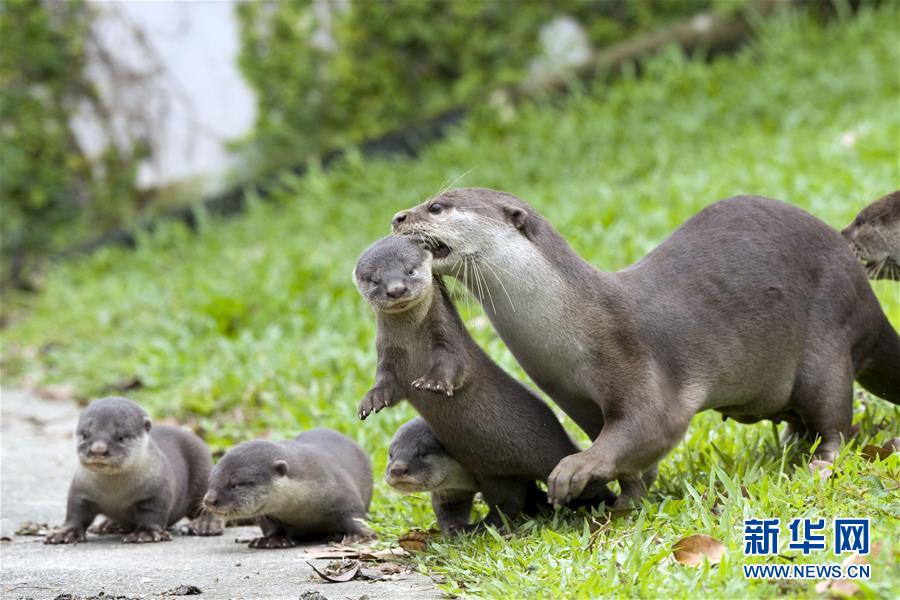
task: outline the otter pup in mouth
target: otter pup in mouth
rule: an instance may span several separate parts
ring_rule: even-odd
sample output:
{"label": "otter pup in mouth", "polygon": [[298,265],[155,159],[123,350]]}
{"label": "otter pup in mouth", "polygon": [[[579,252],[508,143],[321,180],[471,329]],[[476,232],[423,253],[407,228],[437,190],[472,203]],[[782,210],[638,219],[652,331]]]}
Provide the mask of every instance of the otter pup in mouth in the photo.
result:
{"label": "otter pup in mouth", "polygon": [[451,189],[393,217],[395,234],[423,237],[433,253],[432,269],[437,276],[456,276],[479,299],[495,329],[529,376],[595,441],[588,450],[562,459],[548,480],[550,500],[564,504],[591,483],[619,479],[623,496],[639,499],[658,462],[679,442],[696,412],[712,408],[741,422],[786,420],[822,439],[814,455],[832,461],[850,430],[854,378],[875,395],[900,404],[900,339],[879,306],[860,264],[840,235],[810,214],[788,204],[759,197],[742,196],[716,202],[689,219],[648,255],[622,271],[605,274],[583,260],[533,207],[511,194],[487,189]]}
{"label": "otter pup in mouth", "polygon": [[181,427],[153,426],[147,414],[136,403],[124,398],[110,397],[93,402],[80,416],[76,432],[79,464],[69,490],[66,521],[61,529],[47,536],[45,544],[64,544],[85,541],[85,531],[99,513],[109,519],[98,529],[102,532],[127,532],[122,541],[128,543],[171,541],[171,536],[166,529],[185,516],[193,518],[188,529],[196,535],[222,535],[223,521],[212,515],[201,514],[199,508],[212,465],[209,449],[199,437]]}
{"label": "otter pup in mouth", "polygon": [[349,543],[372,537],[372,532],[359,522],[366,517],[372,494],[373,480],[370,459],[354,441],[332,430],[319,428],[302,433],[292,440],[280,442],[257,440],[245,442],[228,451],[213,469],[209,479],[209,488],[203,499],[203,506],[207,511],[228,519],[256,517],[264,536],[251,540],[248,547],[260,549],[295,547],[297,540],[343,539]]}
{"label": "otter pup in mouth", "polygon": [[[545,481],[559,460],[579,451],[548,406],[506,373],[472,340],[441,281],[431,276],[432,255],[411,238],[389,237],[372,244],[358,259],[353,280],[376,314],[378,363],[374,387],[366,394],[357,411],[360,419],[407,398],[445,449],[472,475],[490,510],[483,523],[498,526],[503,524],[501,513],[512,518],[524,512],[534,480]],[[603,484],[591,488],[581,497],[599,502],[612,501],[614,496]],[[461,531],[461,527],[448,527],[449,532]]]}
{"label": "otter pup in mouth", "polygon": [[863,209],[849,226],[843,229],[842,233],[855,253],[863,263],[871,280],[886,279],[900,281],[900,191],[895,191],[884,196]]}

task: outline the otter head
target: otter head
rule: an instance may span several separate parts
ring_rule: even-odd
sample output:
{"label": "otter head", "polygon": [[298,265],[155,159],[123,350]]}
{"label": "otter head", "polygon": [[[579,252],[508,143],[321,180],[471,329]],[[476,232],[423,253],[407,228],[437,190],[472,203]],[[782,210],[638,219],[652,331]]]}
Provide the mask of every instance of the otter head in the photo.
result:
{"label": "otter head", "polygon": [[427,492],[443,489],[475,489],[474,477],[467,471],[447,452],[421,417],[417,417],[403,425],[396,433],[390,445],[388,464],[385,473],[385,481],[394,488],[404,493]]}
{"label": "otter head", "polygon": [[542,220],[528,204],[511,194],[483,188],[461,188],[444,192],[410,209],[398,212],[393,218],[393,229],[396,234],[421,236],[434,258],[432,267],[435,273],[445,275],[454,273],[469,259],[492,261],[491,257],[503,256],[511,244],[519,244],[524,240],[534,240]]}
{"label": "otter head", "polygon": [[875,279],[879,278],[900,279],[900,191],[896,191],[881,198],[861,211],[853,222],[842,231],[854,251],[863,263],[869,276]]}
{"label": "otter head", "polygon": [[76,443],[79,460],[83,467],[92,472],[111,475],[126,472],[139,463],[145,452],[149,441],[148,433],[152,425],[150,419],[142,408],[128,399],[117,397],[108,397],[92,402],[80,416],[76,431]]}
{"label": "otter head", "polygon": [[365,299],[379,312],[396,313],[404,312],[430,298],[433,289],[431,267],[433,258],[421,243],[409,238],[388,237],[373,243],[359,258],[353,273],[354,282]]}
{"label": "otter head", "polygon": [[228,518],[237,518],[250,517],[265,514],[266,505],[274,489],[288,480],[290,476],[288,464],[279,445],[269,441],[255,440],[240,444],[227,452],[212,470],[209,478],[208,489],[203,499],[203,508],[209,512]]}

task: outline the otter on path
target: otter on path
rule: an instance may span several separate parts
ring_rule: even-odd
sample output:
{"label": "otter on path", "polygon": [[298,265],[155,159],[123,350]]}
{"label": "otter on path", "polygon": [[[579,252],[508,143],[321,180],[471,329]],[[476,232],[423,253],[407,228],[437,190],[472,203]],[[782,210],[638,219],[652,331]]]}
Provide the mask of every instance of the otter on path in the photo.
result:
{"label": "otter on path", "polygon": [[[439,526],[444,533],[451,534],[465,530],[469,523],[475,494],[479,491],[475,476],[448,453],[423,419],[417,416],[405,424],[396,432],[390,444],[388,464],[385,473],[385,482],[403,493],[430,492],[432,505]],[[524,512],[528,514],[535,514],[546,506],[547,497],[533,482],[529,482]]]}
{"label": "otter on path", "polygon": [[194,434],[179,427],[153,426],[147,414],[135,403],[124,398],[110,397],[93,402],[80,416],[76,432],[77,450],[80,463],[69,489],[66,522],[61,529],[47,536],[45,544],[63,544],[84,541],[86,529],[99,513],[109,518],[98,530],[104,532],[127,531],[122,542],[131,543],[170,541],[172,536],[165,529],[185,516],[193,518],[188,528],[196,535],[221,535],[223,522],[212,515],[201,515],[199,509],[212,464],[210,453],[204,442]]}
{"label": "otter on path", "polygon": [[788,204],[759,197],[738,197],[717,202],[688,220],[647,256],[620,272],[604,274],[585,262],[531,206],[511,194],[485,189],[450,190],[393,217],[395,233],[422,236],[429,241],[435,274],[455,274],[479,298],[491,322],[526,372],[595,441],[589,449],[561,461],[548,481],[550,499],[558,503],[577,495],[589,482],[619,479],[624,494],[636,498],[644,491],[640,475],[648,471],[679,442],[695,413],[711,408],[742,422],[786,420],[821,438],[815,457],[832,460],[850,429],[853,379],[878,396],[900,404],[900,338],[885,317],[860,265],[840,235],[818,219]]}
{"label": "otter on path", "polygon": [[870,279],[887,279],[900,281],[900,191],[895,191],[881,198],[862,210],[851,224],[841,231],[855,253],[863,263]]}
{"label": "otter on path", "polygon": [[295,546],[298,539],[344,538],[347,543],[372,536],[371,531],[358,521],[365,518],[372,497],[373,478],[369,458],[355,442],[331,429],[318,428],[300,434],[293,440],[278,442],[256,440],[243,443],[228,451],[215,466],[209,479],[209,489],[203,499],[204,509],[227,519],[256,517],[264,535],[249,542],[251,548],[286,548]]}
{"label": "otter on path", "polygon": [[[501,513],[514,518],[526,507],[529,486],[536,480],[545,481],[556,464],[564,457],[579,451],[548,406],[497,366],[471,338],[442,284],[431,275],[431,254],[410,238],[384,238],[368,248],[361,256],[353,273],[356,286],[376,312],[378,365],[375,384],[360,404],[358,416],[364,420],[368,415],[408,398],[449,453],[472,474],[490,510],[484,524],[502,526]],[[613,494],[600,485],[585,496],[609,500]]]}

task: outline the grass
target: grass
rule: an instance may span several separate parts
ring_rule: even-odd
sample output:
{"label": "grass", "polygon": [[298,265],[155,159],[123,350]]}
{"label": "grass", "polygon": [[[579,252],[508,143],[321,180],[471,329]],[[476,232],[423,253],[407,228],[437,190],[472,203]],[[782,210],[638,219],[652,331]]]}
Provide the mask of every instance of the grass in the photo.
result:
{"label": "grass", "polygon": [[[388,439],[414,412],[405,404],[361,423],[354,418],[356,404],[374,380],[374,318],[351,284],[350,271],[360,251],[388,231],[391,214],[417,202],[471,169],[459,184],[504,188],[532,202],[589,261],[607,270],[620,269],[645,254],[688,217],[715,200],[744,192],[793,201],[837,228],[847,223],[862,206],[899,186],[900,70],[896,4],[887,3],[823,28],[794,13],[765,25],[752,48],[709,64],[668,52],[644,64],[643,74],[577,93],[556,106],[528,105],[501,120],[477,117],[415,161],[349,159],[328,174],[314,171],[302,179],[286,176],[275,203],[254,203],[245,218],[206,224],[198,236],[172,224],[145,236],[136,252],[108,249],[53,269],[40,296],[6,300],[21,317],[4,331],[3,368],[6,382],[69,383],[87,398],[103,394],[124,380],[138,376],[144,387],[129,394],[156,415],[193,423],[217,450],[257,436],[285,437],[320,424],[353,436],[371,455],[377,473],[385,466]],[[898,408],[861,392],[855,407],[861,436],[845,448],[834,477],[822,484],[804,468],[807,448],[780,448],[769,424],[739,425],[708,412],[696,417],[682,444],[662,462],[660,476],[641,510],[608,523],[591,539],[589,514],[564,512],[516,524],[508,537],[496,532],[456,539],[437,538],[417,559],[422,570],[446,578],[446,591],[486,597],[738,597],[814,597],[814,582],[746,581],[742,573],[742,521],[745,517],[868,516],[882,553],[872,558],[872,580],[859,583],[865,596],[890,598],[900,596],[900,492],[900,457],[868,463],[858,448],[897,436]],[[370,521],[386,540],[434,522],[426,496],[402,497],[378,481]],[[726,544],[724,562],[694,569],[671,562],[671,546],[694,532],[709,534]],[[526,379],[473,302],[457,301],[477,341],[511,373]],[[874,285],[893,324],[900,326],[900,286],[887,282]],[[780,562],[836,562],[830,551],[809,555],[783,550]]]}

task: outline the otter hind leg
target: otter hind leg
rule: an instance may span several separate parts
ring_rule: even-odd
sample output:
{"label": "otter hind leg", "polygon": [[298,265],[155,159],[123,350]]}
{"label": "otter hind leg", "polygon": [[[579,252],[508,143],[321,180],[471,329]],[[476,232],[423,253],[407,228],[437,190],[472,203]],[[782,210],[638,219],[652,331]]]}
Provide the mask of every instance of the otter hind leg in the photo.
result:
{"label": "otter hind leg", "polygon": [[810,439],[822,438],[814,453],[815,459],[833,462],[837,455],[843,442],[850,437],[852,414],[852,369],[848,356],[843,360],[833,360],[833,355],[823,352],[818,354],[819,359],[804,366],[792,392],[792,402],[795,410],[801,419]]}

